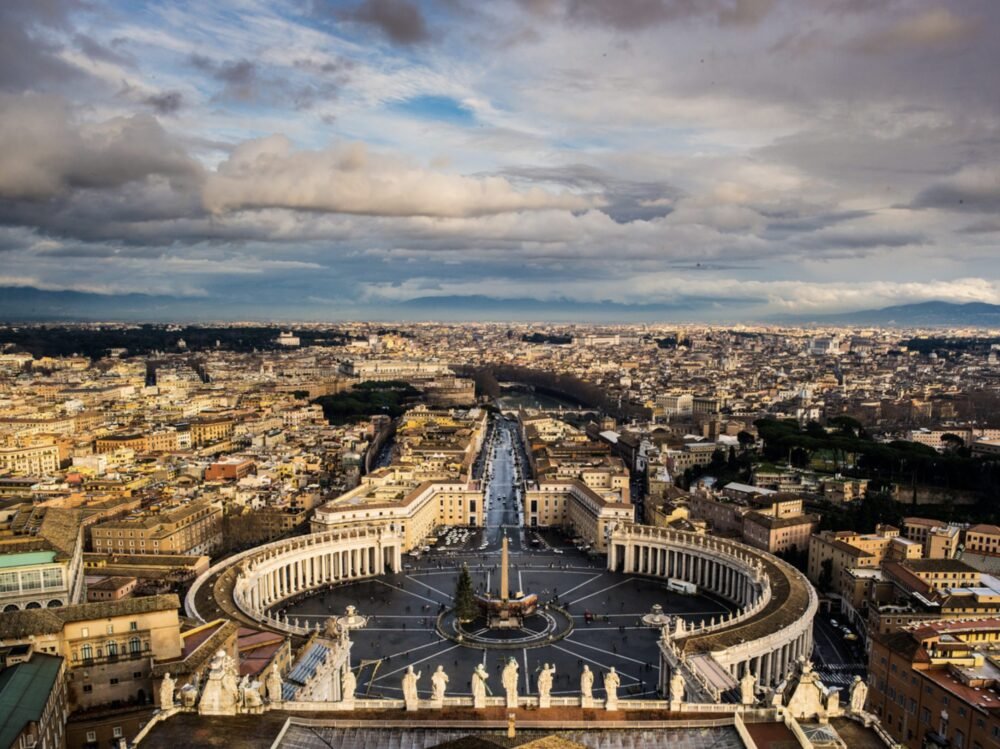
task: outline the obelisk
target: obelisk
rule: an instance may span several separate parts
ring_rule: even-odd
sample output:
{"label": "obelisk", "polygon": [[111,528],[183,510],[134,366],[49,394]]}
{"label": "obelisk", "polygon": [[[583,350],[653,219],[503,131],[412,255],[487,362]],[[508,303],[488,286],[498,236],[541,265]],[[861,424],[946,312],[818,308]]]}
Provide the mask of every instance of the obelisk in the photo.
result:
{"label": "obelisk", "polygon": [[509,600],[508,556],[508,538],[504,536],[502,542],[501,572],[500,595],[500,599],[505,602]]}

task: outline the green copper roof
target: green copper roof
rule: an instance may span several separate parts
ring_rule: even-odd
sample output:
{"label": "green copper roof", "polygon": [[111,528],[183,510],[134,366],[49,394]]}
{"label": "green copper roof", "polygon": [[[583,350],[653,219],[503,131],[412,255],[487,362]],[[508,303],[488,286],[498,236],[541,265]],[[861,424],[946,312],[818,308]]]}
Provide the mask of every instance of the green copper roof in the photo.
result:
{"label": "green copper roof", "polygon": [[56,554],[54,551],[35,551],[31,552],[26,552],[0,555],[0,568],[4,568],[43,564],[48,564],[54,561]]}
{"label": "green copper roof", "polygon": [[15,665],[0,671],[0,746],[10,746],[28,722],[40,720],[45,706],[57,678],[62,660],[59,656],[35,653],[29,661]]}

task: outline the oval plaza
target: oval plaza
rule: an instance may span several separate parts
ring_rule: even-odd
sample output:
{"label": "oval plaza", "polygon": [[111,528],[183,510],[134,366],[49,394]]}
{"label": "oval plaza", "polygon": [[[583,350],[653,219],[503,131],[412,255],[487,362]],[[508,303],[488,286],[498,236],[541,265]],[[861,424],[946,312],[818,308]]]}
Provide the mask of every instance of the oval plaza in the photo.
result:
{"label": "oval plaza", "polygon": [[[522,448],[534,437],[520,418],[493,418],[475,410],[466,414],[422,412],[411,417],[422,429],[419,441],[404,427],[396,461],[365,476],[360,486],[318,509],[309,535],[270,543],[221,562],[198,580],[185,601],[190,616],[205,618],[214,611],[286,634],[323,651],[327,671],[316,668],[297,690],[285,689],[289,698],[357,705],[407,698],[408,682],[415,699],[477,701],[478,678],[487,686],[486,700],[497,700],[513,662],[517,697],[539,706],[565,700],[616,709],[626,704],[705,705],[746,702],[748,683],[758,695],[780,684],[812,650],[812,621],[817,610],[816,593],[801,573],[774,556],[732,540],[636,524],[626,489],[590,485],[577,477],[536,478]],[[530,598],[538,608],[492,636],[489,622],[459,621],[455,613],[456,579],[467,568],[479,599]],[[448,688],[442,693],[425,672],[448,675]],[[559,520],[557,529],[536,521],[542,511]],[[585,671],[599,676],[591,688]],[[442,528],[462,528],[445,537]],[[311,684],[323,674],[324,688]]]}

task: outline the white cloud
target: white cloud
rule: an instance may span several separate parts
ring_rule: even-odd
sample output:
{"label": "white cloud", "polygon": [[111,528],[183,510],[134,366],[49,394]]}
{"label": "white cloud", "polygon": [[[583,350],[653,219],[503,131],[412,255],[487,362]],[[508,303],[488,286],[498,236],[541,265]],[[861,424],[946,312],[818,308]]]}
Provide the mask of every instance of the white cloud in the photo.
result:
{"label": "white cloud", "polygon": [[370,151],[361,143],[333,147],[320,151],[295,151],[285,136],[271,136],[241,144],[207,181],[203,192],[206,208],[217,213],[240,209],[282,207],[300,210],[384,216],[462,217],[547,209],[582,210],[594,204],[594,199],[566,192],[555,193],[540,189],[516,190],[507,179],[496,177],[475,178],[431,171]]}

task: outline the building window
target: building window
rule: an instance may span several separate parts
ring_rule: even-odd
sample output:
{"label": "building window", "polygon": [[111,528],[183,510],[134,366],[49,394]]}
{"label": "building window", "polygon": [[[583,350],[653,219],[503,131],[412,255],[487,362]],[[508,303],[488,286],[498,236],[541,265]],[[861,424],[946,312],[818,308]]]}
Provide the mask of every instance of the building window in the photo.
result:
{"label": "building window", "polygon": [[92,691],[92,685],[88,684],[87,684],[83,686],[82,691],[85,693],[91,693]]}
{"label": "building window", "polygon": [[90,743],[96,742],[96,731],[86,731],[86,741]]}
{"label": "building window", "polygon": [[0,592],[15,592],[19,591],[18,576],[17,572],[9,572],[7,573],[0,573]]}
{"label": "building window", "polygon": [[112,730],[113,738],[121,738],[123,734],[121,726],[115,726]]}
{"label": "building window", "polygon": [[23,572],[21,576],[22,590],[37,590],[41,588],[41,574],[38,570],[31,572]]}
{"label": "building window", "polygon": [[109,657],[114,657],[118,655],[118,643],[113,641],[107,644],[107,653]]}
{"label": "building window", "polygon": [[110,680],[110,684],[112,685],[116,685],[119,683],[119,679],[117,678],[111,678]]}
{"label": "building window", "polygon": [[141,644],[139,638],[135,637],[129,640],[129,649],[130,653],[135,654],[139,654],[141,651]]}
{"label": "building window", "polygon": [[137,631],[138,629],[138,622],[136,621],[131,621],[130,624],[130,631]]}
{"label": "building window", "polygon": [[49,588],[58,588],[63,586],[63,579],[62,570],[58,569],[48,569],[43,571],[43,577],[44,587]]}
{"label": "building window", "polygon": [[89,644],[84,644],[81,649],[81,655],[84,660],[91,660],[93,657],[93,647]]}

